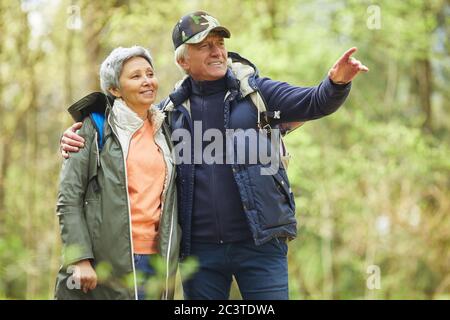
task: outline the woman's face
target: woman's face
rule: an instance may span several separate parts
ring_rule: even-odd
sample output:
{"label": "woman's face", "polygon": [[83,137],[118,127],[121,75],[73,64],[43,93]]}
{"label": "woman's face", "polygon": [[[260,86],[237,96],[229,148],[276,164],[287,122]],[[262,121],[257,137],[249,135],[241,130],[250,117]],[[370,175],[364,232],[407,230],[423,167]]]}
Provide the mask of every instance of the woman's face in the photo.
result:
{"label": "woman's face", "polygon": [[155,101],[158,88],[158,81],[154,74],[153,69],[147,60],[141,57],[133,57],[125,62],[119,79],[120,89],[112,89],[112,93],[117,97],[121,97],[130,108],[140,110],[149,108],[151,104]]}

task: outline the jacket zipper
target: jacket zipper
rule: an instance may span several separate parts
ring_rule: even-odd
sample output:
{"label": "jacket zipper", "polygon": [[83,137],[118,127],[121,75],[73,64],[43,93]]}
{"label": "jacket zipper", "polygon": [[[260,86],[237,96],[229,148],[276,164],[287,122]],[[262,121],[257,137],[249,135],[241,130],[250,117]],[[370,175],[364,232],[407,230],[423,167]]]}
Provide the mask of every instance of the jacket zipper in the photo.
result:
{"label": "jacket zipper", "polygon": [[[220,217],[217,212],[217,205],[218,204],[214,203],[214,208],[215,214],[218,233],[218,240],[219,244],[223,244],[224,243],[223,238],[223,234],[222,223]],[[215,195],[216,190],[215,185],[216,187],[215,170],[215,166],[212,166],[213,173],[212,176],[212,188]],[[228,101],[228,105],[230,105],[229,102],[230,99],[228,99],[232,93],[228,90],[225,95],[223,100],[224,102],[224,108]],[[227,129],[225,126],[225,116],[226,118],[225,111],[225,107],[223,111],[224,119],[224,125],[225,135]],[[228,150],[225,150],[225,157],[226,157]],[[230,111],[229,109],[228,116],[229,118]],[[228,117],[228,125],[230,121]],[[225,161],[226,163],[226,158]]]}
{"label": "jacket zipper", "polygon": [[[218,213],[217,207],[217,203],[215,202],[214,201],[213,206],[214,214],[216,226],[217,234],[217,239],[218,243],[223,244],[223,231],[221,227],[222,225],[221,221],[220,216]],[[213,198],[216,193],[216,181],[215,176],[216,172],[216,168],[215,164],[211,164],[211,187]],[[202,111],[201,109],[202,114],[207,114],[207,110],[205,111],[206,100],[204,96],[202,96]],[[205,126],[207,129],[209,125],[208,121],[208,117],[206,116],[203,121],[205,122]],[[202,145],[202,154],[204,150]],[[205,132],[202,132],[202,137],[204,133]]]}
{"label": "jacket zipper", "polygon": [[[164,295],[164,299],[167,300],[168,298],[168,293],[169,289],[168,288],[169,284],[170,256],[172,240],[173,230],[173,214],[172,212],[171,219],[171,224],[170,228],[169,239],[166,255],[166,283]],[[173,178],[168,176],[168,168],[166,168],[166,179],[161,202],[161,208],[160,219],[161,221],[161,217],[164,212],[164,205],[166,197],[169,182]],[[155,140],[155,144],[162,150],[162,149],[160,145],[158,144],[156,138]],[[164,158],[164,162],[165,160],[166,166],[171,164],[169,160],[169,164],[168,165],[165,156]],[[164,152],[162,151],[163,155],[164,156]],[[161,130],[161,128],[157,130]],[[175,168],[172,169],[175,170]]]}

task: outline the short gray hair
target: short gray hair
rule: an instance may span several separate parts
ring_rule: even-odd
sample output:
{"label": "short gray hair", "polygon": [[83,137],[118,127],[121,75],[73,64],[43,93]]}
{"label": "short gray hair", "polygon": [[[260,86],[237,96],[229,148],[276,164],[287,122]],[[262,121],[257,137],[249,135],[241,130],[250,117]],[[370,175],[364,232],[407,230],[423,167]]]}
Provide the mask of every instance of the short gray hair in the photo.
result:
{"label": "short gray hair", "polygon": [[180,65],[178,61],[182,59],[186,59],[188,55],[187,44],[183,43],[175,50],[174,55],[175,63],[180,70],[185,74],[187,74],[186,70]]}
{"label": "short gray hair", "polygon": [[152,67],[153,68],[152,58],[148,50],[140,46],[133,46],[128,48],[120,47],[115,48],[107,57],[101,64],[99,73],[100,77],[100,85],[103,92],[109,96],[113,97],[112,96],[108,89],[113,88],[120,88],[119,79],[121,73],[123,68],[124,63],[128,60],[134,57],[141,57],[147,60]]}

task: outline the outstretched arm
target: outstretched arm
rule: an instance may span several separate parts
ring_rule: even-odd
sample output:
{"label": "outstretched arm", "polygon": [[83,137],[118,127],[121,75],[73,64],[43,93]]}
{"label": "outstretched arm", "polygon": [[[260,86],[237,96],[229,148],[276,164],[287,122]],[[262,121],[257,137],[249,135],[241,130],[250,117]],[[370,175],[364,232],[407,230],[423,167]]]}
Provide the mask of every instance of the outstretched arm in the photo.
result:
{"label": "outstretched arm", "polygon": [[261,92],[267,103],[269,111],[280,111],[280,119],[272,121],[274,124],[318,119],[334,112],[343,104],[349,93],[352,85],[351,80],[360,72],[365,72],[369,69],[356,59],[350,57],[356,50],[356,48],[351,48],[341,56],[329,71],[327,76],[319,85],[312,87],[300,87],[291,85],[285,82],[275,81],[268,78],[260,78],[256,79]]}

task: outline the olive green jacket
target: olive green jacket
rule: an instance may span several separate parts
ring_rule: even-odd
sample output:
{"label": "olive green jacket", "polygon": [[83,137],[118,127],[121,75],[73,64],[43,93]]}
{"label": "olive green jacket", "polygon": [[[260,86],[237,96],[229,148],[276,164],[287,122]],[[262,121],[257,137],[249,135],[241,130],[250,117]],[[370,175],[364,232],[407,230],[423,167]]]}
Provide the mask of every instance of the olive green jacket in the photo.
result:
{"label": "olive green jacket", "polygon": [[[63,263],[57,276],[55,298],[60,299],[137,299],[136,273],[134,265],[131,230],[131,222],[125,158],[111,117],[110,106],[105,112],[106,118],[103,137],[105,142],[100,153],[98,147],[97,132],[90,117],[84,118],[79,134],[85,138],[85,147],[76,153],[71,153],[69,158],[64,160],[61,171],[57,204],[57,214],[59,218],[63,248]],[[155,141],[163,153],[166,164],[166,177],[162,198],[161,215],[158,233],[160,259],[156,268],[160,273],[154,281],[154,286],[160,286],[156,298],[173,299],[175,276],[177,268],[181,230],[178,223],[175,177],[176,172],[174,162],[171,156],[172,145],[168,128],[164,122],[164,114],[158,109],[152,108],[152,114],[157,116],[159,129],[155,133]],[[100,279],[95,289],[85,294],[73,280],[73,263],[90,258]],[[81,99],[78,104],[89,103]]]}

